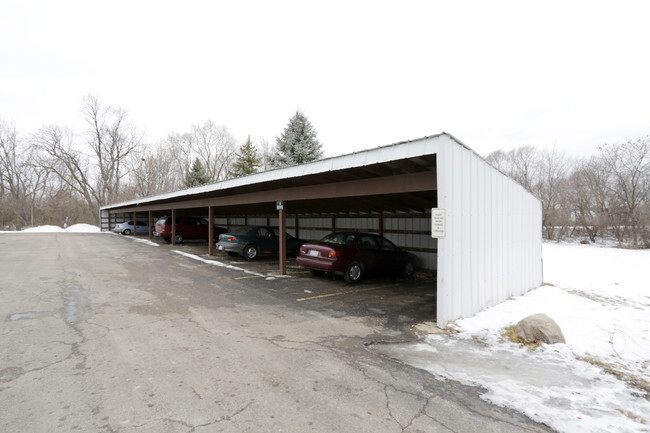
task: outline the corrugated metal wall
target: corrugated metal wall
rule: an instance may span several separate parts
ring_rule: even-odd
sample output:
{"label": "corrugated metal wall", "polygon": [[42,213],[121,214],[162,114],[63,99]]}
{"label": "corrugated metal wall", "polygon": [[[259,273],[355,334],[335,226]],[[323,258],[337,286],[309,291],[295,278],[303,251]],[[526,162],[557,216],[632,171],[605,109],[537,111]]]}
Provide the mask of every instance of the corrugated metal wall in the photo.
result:
{"label": "corrugated metal wall", "polygon": [[541,203],[518,184],[492,167],[470,150],[462,146],[454,144],[440,147],[437,163],[438,175],[438,207],[446,210],[446,237],[438,240],[437,324],[443,328],[449,321],[474,315],[481,310],[542,285]]}

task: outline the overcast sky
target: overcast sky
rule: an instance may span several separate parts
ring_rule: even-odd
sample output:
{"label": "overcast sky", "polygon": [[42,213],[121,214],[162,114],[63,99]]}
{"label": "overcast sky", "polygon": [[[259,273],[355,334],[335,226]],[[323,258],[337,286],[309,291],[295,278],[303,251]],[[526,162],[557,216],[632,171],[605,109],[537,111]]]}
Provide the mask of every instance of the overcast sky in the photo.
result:
{"label": "overcast sky", "polygon": [[571,155],[590,155],[604,142],[620,142],[650,134],[650,2],[644,1],[503,1],[321,1],[132,1],[0,0],[0,117],[26,133],[51,122],[79,129],[79,110],[83,96],[92,93],[108,104],[125,108],[134,122],[146,131],[146,142],[156,143],[172,132],[182,132],[209,119],[228,128],[238,140],[266,138],[272,145],[297,108],[304,112],[315,126],[327,157],[448,131],[482,155],[527,144],[564,149]]}

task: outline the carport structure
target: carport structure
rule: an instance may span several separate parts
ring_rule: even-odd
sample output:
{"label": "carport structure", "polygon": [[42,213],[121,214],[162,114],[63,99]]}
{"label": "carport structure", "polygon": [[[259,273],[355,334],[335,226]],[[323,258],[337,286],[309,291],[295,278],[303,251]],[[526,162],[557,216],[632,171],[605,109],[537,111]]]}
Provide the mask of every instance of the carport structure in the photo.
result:
{"label": "carport structure", "polygon": [[[482,309],[539,286],[542,282],[541,240],[541,203],[518,184],[492,167],[473,151],[449,134],[442,134],[286,168],[274,170],[194,188],[101,207],[101,230],[108,230],[116,219],[146,214],[151,224],[155,215],[203,214],[213,223],[230,227],[247,224],[274,225],[304,239],[316,239],[334,230],[356,230],[380,233],[418,256],[424,268],[436,271],[437,309],[437,325],[443,327],[452,320],[473,315]],[[444,210],[443,218],[437,220],[436,238],[432,237],[431,209]],[[213,253],[214,246],[210,235],[209,254]],[[284,271],[285,262],[281,253],[280,270]]]}

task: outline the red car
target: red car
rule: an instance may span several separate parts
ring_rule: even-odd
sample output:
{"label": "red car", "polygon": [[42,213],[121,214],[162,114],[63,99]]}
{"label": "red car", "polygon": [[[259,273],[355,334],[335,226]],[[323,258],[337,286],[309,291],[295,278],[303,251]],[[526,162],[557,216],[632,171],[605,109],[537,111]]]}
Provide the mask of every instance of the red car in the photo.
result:
{"label": "red car", "polygon": [[[209,236],[209,224],[207,220],[201,217],[185,216],[176,216],[175,240],[175,244],[179,244],[186,240],[208,240]],[[161,237],[168,243],[171,243],[172,231],[171,220],[171,216],[165,216],[156,221],[155,226],[154,236]],[[218,235],[227,232],[225,228],[214,226],[214,233],[215,243],[218,239]]]}
{"label": "red car", "polygon": [[341,274],[347,282],[355,283],[361,280],[362,276],[371,273],[412,275],[415,269],[415,256],[401,249],[385,238],[374,234],[350,232],[333,232],[317,242],[309,242],[302,245],[297,260],[298,264],[309,269],[316,275],[326,272]]}

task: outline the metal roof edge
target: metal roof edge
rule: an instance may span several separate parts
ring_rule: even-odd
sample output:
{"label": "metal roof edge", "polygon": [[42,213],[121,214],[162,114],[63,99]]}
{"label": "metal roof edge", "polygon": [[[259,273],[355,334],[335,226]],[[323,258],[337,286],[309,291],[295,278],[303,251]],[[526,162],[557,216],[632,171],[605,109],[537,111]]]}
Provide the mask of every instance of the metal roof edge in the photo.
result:
{"label": "metal roof edge", "polygon": [[[449,133],[443,132],[438,134],[398,142],[377,147],[326,158],[312,162],[274,169],[232,179],[225,180],[214,183],[141,198],[107,205],[100,207],[100,211],[121,207],[144,204],[157,200],[162,200],[189,195],[223,190],[243,185],[266,182],[281,179],[321,173],[335,169],[349,168],[398,159],[389,151],[403,146],[428,140],[446,137],[476,154],[473,150]],[[402,157],[408,157],[419,156],[414,154],[406,154]],[[352,162],[356,159],[355,164],[346,164],[345,161]],[[376,158],[372,158],[373,154],[377,154]],[[313,169],[321,165],[319,170]],[[334,167],[338,162],[340,166]],[[383,158],[379,156],[385,154]]]}

